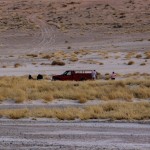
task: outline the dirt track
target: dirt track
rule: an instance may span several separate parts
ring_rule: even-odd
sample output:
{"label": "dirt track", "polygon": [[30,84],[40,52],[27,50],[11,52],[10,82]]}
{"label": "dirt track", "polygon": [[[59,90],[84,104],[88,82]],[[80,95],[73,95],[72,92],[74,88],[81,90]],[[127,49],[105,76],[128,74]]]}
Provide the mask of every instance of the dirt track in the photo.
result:
{"label": "dirt track", "polygon": [[29,22],[32,22],[36,24],[39,28],[40,32],[36,33],[34,33],[33,38],[32,44],[33,43],[34,43],[30,50],[30,52],[32,48],[32,53],[36,52],[40,52],[39,53],[43,51],[43,47],[45,51],[46,50],[49,50],[49,48],[55,41],[55,34],[53,33],[54,31],[53,32],[53,27],[49,27],[45,22],[37,17],[37,15],[32,15],[28,17]]}
{"label": "dirt track", "polygon": [[57,150],[59,149],[64,150],[99,150],[103,149],[120,150],[138,150],[136,149],[149,150],[150,148],[150,124],[126,123],[113,123],[93,121],[84,122],[78,121],[73,122],[50,120],[16,120],[18,121],[1,119],[0,122],[0,149],[8,150],[9,149],[14,150],[21,149],[40,150],[44,149],[44,150],[48,149]]}

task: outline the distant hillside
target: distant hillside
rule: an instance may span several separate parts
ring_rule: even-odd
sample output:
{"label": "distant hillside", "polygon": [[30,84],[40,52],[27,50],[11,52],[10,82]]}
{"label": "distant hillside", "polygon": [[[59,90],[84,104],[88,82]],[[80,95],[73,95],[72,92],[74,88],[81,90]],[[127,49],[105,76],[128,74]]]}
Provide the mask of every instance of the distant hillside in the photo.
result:
{"label": "distant hillside", "polygon": [[93,29],[106,31],[113,30],[134,31],[142,32],[146,31],[150,31],[150,1],[148,0],[100,0],[93,1],[83,0],[42,0],[0,0],[0,31],[15,29],[20,30],[32,30],[38,29],[39,25],[43,24],[50,25],[54,25],[58,28],[65,29],[76,29],[91,30]]}

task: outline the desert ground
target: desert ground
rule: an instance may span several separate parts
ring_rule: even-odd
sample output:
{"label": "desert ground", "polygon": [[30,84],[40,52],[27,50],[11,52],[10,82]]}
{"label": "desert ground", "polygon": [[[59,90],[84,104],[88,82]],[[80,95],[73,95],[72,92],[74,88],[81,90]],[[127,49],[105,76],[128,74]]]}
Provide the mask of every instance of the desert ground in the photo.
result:
{"label": "desert ground", "polygon": [[149,139],[150,141],[150,128],[149,124],[145,123],[134,123],[118,122],[112,123],[114,122],[96,120],[94,121],[73,121],[75,122],[67,121],[59,122],[55,120],[40,119],[38,120],[16,120],[18,121],[10,120],[0,120],[1,129],[0,132],[1,136],[0,141],[0,149],[28,149],[35,150],[39,149],[46,150],[44,149],[55,150],[60,150],[58,149],[67,150],[101,150],[105,149],[118,150],[138,150],[136,149],[148,150],[150,147]]}
{"label": "desert ground", "polygon": [[[150,149],[150,115],[150,93],[150,8],[150,0],[90,0],[12,0],[0,0],[0,103],[0,149],[35,149],[92,150],[110,149],[111,150],[138,150],[146,150]],[[97,81],[71,82],[55,82],[51,81],[52,75],[61,74],[65,71],[70,69],[84,70],[96,70],[99,74]],[[37,74],[44,75],[44,81],[28,81],[27,78],[30,73],[36,79]],[[109,81],[110,75],[114,70],[118,76],[114,82]]]}
{"label": "desert ground", "polygon": [[[0,62],[1,62],[0,75],[12,76],[13,75],[17,76],[28,74],[35,74],[39,73],[52,75],[53,74],[59,74],[68,69],[94,69],[104,74],[105,73],[114,71],[122,74],[126,74],[136,72],[149,73],[149,61],[144,59],[146,58],[144,53],[149,52],[150,46],[150,29],[149,25],[150,19],[149,10],[150,0],[141,1],[143,0],[123,0],[119,1],[111,0],[106,1],[102,0],[89,1],[83,0],[82,1],[78,0],[70,1],[71,0],[57,1],[50,0],[38,1],[29,0],[27,1],[6,1],[0,0],[0,7],[1,14],[0,23],[0,51],[1,55]],[[60,67],[50,66],[53,60],[62,61],[66,64]],[[128,60],[136,61],[133,66],[127,66]],[[129,52],[135,52],[129,57],[125,57]],[[143,55],[138,59],[134,58],[139,54]],[[145,64],[144,61],[148,61]],[[144,63],[144,65],[139,65]]]}

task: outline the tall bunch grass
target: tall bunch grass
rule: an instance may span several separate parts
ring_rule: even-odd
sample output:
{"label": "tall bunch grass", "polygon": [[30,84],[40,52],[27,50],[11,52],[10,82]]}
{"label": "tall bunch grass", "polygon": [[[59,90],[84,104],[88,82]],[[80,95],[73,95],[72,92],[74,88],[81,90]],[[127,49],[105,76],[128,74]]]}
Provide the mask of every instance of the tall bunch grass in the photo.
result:
{"label": "tall bunch grass", "polygon": [[76,108],[72,107],[68,108],[56,108],[50,109],[46,108],[28,109],[24,109],[0,110],[0,115],[1,117],[5,117],[13,119],[26,118],[30,117],[43,118],[56,118],[60,120],[73,120],[78,119],[82,120],[95,119],[102,119],[121,120],[146,120],[150,119],[150,102],[139,102],[135,103],[127,102],[108,102],[103,104],[95,106],[89,106],[82,108]]}
{"label": "tall bunch grass", "polygon": [[82,103],[86,102],[88,100],[100,99],[101,100],[117,100],[115,99],[130,101],[134,98],[146,99],[150,98],[150,79],[136,80],[113,81],[85,81],[81,82],[71,81],[57,81],[43,80],[39,81],[35,80],[28,80],[27,78],[21,77],[0,77],[0,99],[1,101],[8,100],[13,100],[16,102],[22,102],[24,101],[41,99],[47,101],[51,101],[55,99],[66,99],[77,100]]}

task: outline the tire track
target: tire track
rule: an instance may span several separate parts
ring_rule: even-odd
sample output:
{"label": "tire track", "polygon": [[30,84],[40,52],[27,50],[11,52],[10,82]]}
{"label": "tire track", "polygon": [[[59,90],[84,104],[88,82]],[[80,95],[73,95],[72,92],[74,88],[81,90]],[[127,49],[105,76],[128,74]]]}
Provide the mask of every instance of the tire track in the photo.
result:
{"label": "tire track", "polygon": [[41,33],[38,33],[34,34],[32,43],[36,43],[29,49],[29,52],[35,53],[36,52],[41,53],[39,52],[48,51],[51,45],[52,46],[55,42],[55,35],[53,27],[48,28],[50,27],[42,20],[38,18],[37,19],[37,15],[32,15],[28,17],[28,19],[31,23],[32,22],[38,26],[39,26],[40,32]]}

